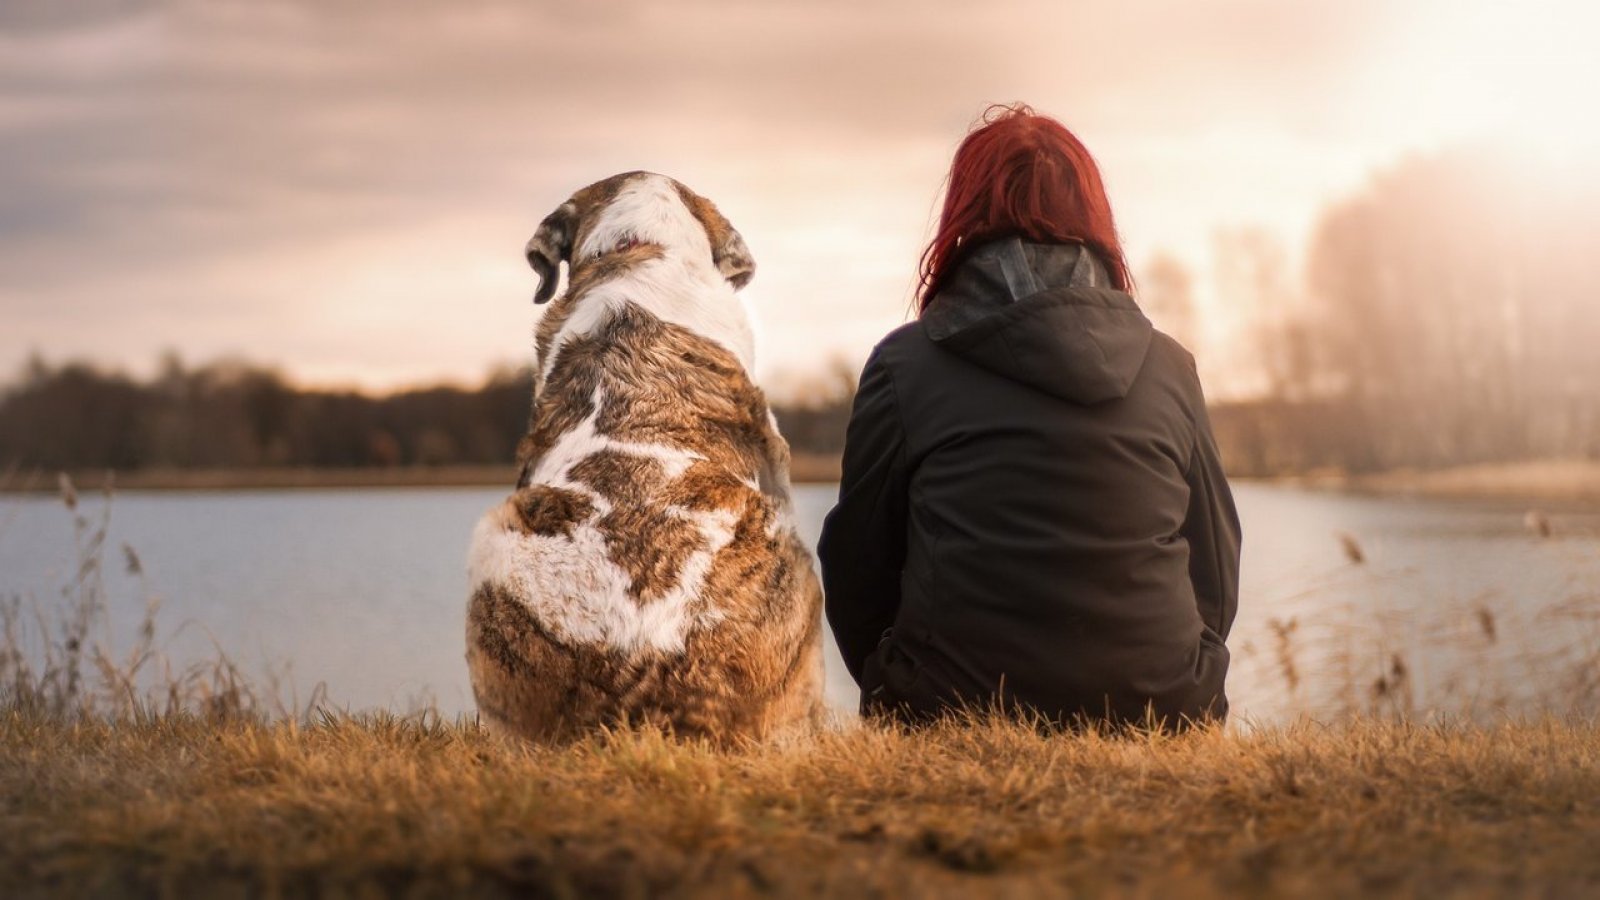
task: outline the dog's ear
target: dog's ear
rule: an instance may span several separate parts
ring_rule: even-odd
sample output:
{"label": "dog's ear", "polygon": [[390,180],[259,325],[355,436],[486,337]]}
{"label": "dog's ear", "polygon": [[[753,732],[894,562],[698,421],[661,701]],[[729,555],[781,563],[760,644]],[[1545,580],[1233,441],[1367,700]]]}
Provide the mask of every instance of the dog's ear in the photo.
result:
{"label": "dog's ear", "polygon": [[732,285],[736,290],[745,287],[754,275],[755,263],[741,235],[729,225],[725,237],[719,244],[713,244],[713,259],[719,271]]}
{"label": "dog's ear", "polygon": [[544,219],[526,245],[526,258],[540,280],[534,298],[535,304],[544,304],[552,298],[559,280],[559,264],[564,261],[570,262],[578,215],[577,205],[569,199]]}
{"label": "dog's ear", "polygon": [[701,223],[707,234],[712,251],[713,261],[719,271],[732,285],[736,290],[745,287],[754,275],[755,262],[742,237],[711,201],[700,196],[681,184],[677,184],[679,192],[685,204]]}

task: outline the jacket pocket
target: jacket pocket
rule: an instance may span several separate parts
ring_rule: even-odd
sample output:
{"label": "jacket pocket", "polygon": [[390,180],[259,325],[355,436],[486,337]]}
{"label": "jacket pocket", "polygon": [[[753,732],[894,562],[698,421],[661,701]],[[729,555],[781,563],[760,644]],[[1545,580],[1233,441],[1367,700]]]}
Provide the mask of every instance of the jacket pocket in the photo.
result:
{"label": "jacket pocket", "polygon": [[864,658],[860,688],[859,714],[864,718],[871,718],[882,714],[888,704],[887,691],[884,675],[884,652],[893,628],[884,631],[876,648]]}
{"label": "jacket pocket", "polygon": [[892,629],[887,631],[879,646],[864,664],[861,707],[861,715],[870,718],[891,718],[910,724],[926,722],[938,716],[945,708],[922,666],[897,646]]}

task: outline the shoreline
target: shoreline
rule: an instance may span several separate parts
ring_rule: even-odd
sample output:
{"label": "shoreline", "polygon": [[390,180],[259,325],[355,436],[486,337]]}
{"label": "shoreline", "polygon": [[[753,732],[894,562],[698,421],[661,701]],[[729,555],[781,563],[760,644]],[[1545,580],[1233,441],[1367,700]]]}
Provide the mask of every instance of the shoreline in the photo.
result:
{"label": "shoreline", "polygon": [[1326,472],[1239,480],[1302,487],[1306,489],[1380,496],[1436,500],[1490,502],[1546,506],[1561,509],[1600,509],[1600,460],[1566,459],[1471,465],[1430,470],[1402,469],[1371,473]]}
{"label": "shoreline", "polygon": [[[160,469],[125,471],[83,470],[67,472],[74,486],[81,492],[104,491],[108,485],[118,491],[196,491],[455,488],[474,487],[510,489],[519,473],[516,465],[451,465],[434,467],[344,468],[273,467],[218,469]],[[0,469],[0,495],[58,493],[59,483],[56,470],[15,471],[9,474]],[[794,454],[790,479],[797,484],[829,484],[838,482],[840,458],[829,456]]]}
{"label": "shoreline", "polygon": [[[1232,476],[1236,482],[1298,487],[1311,490],[1434,500],[1494,502],[1569,508],[1600,508],[1600,460],[1543,460],[1455,467],[1433,470],[1404,469],[1373,473],[1318,472],[1272,476]],[[108,473],[114,489],[133,491],[197,491],[448,488],[477,487],[509,488],[518,473],[514,465],[454,465],[433,467],[359,468],[266,468],[185,470],[169,469],[116,472],[89,470],[68,473],[77,489],[88,492],[105,490]],[[840,460],[838,456],[795,454],[790,476],[794,484],[834,484],[839,480]],[[54,472],[36,471],[0,477],[0,494],[56,493],[59,484]]]}

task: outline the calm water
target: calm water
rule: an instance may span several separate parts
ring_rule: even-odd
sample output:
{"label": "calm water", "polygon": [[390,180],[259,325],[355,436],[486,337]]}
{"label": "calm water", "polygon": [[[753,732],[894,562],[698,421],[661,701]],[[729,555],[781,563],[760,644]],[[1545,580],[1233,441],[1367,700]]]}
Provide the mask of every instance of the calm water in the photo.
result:
{"label": "calm water", "polygon": [[[1553,515],[1554,536],[1541,540],[1524,525],[1524,508],[1339,495],[1245,483],[1236,489],[1246,535],[1241,611],[1230,644],[1236,656],[1230,688],[1236,712],[1266,721],[1298,710],[1319,713],[1371,703],[1402,703],[1416,709],[1521,711],[1561,704],[1585,688],[1579,659],[1600,656],[1600,513]],[[400,490],[119,494],[113,503],[107,572],[113,645],[127,646],[148,592],[160,597],[163,649],[177,665],[212,654],[212,641],[252,672],[284,667],[300,694],[325,681],[335,702],[350,706],[404,709],[432,701],[447,714],[472,708],[463,659],[466,542],[476,518],[503,495],[499,489],[408,489]],[[70,514],[53,498],[0,497],[0,591],[49,607],[73,576],[74,540]],[[802,486],[795,499],[809,539],[814,539],[835,492],[830,486]],[[827,662],[830,701],[853,709],[856,692],[830,644]],[[122,571],[121,543],[135,547],[146,569],[143,581]],[[1367,562],[1352,565],[1337,536],[1353,535]],[[80,510],[97,517],[104,501],[90,496]]]}

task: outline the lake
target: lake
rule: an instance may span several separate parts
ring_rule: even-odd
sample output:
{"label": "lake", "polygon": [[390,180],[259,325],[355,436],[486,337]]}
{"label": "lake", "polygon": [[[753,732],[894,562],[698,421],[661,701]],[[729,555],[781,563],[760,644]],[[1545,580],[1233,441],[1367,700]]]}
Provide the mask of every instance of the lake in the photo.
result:
{"label": "lake", "polygon": [[[1236,716],[1255,721],[1387,709],[1481,715],[1592,705],[1600,683],[1600,512],[1551,514],[1552,535],[1542,538],[1524,521],[1525,508],[1494,504],[1347,495],[1245,482],[1235,488],[1246,536],[1240,611],[1230,643],[1235,659],[1229,686]],[[254,676],[270,668],[282,672],[303,698],[320,681],[338,706],[406,710],[431,702],[448,716],[473,708],[463,658],[466,544],[476,518],[504,495],[500,489],[433,489],[119,493],[112,501],[106,570],[112,646],[127,647],[149,594],[159,598],[161,646],[177,667],[222,649]],[[72,516],[55,497],[0,496],[0,594],[49,608],[73,577],[75,558]],[[835,495],[834,486],[797,486],[796,509],[812,542]],[[853,710],[857,693],[830,643],[827,660],[829,701]],[[126,573],[121,544],[135,548],[145,574]],[[92,518],[105,513],[104,498],[89,494],[79,511]]]}

